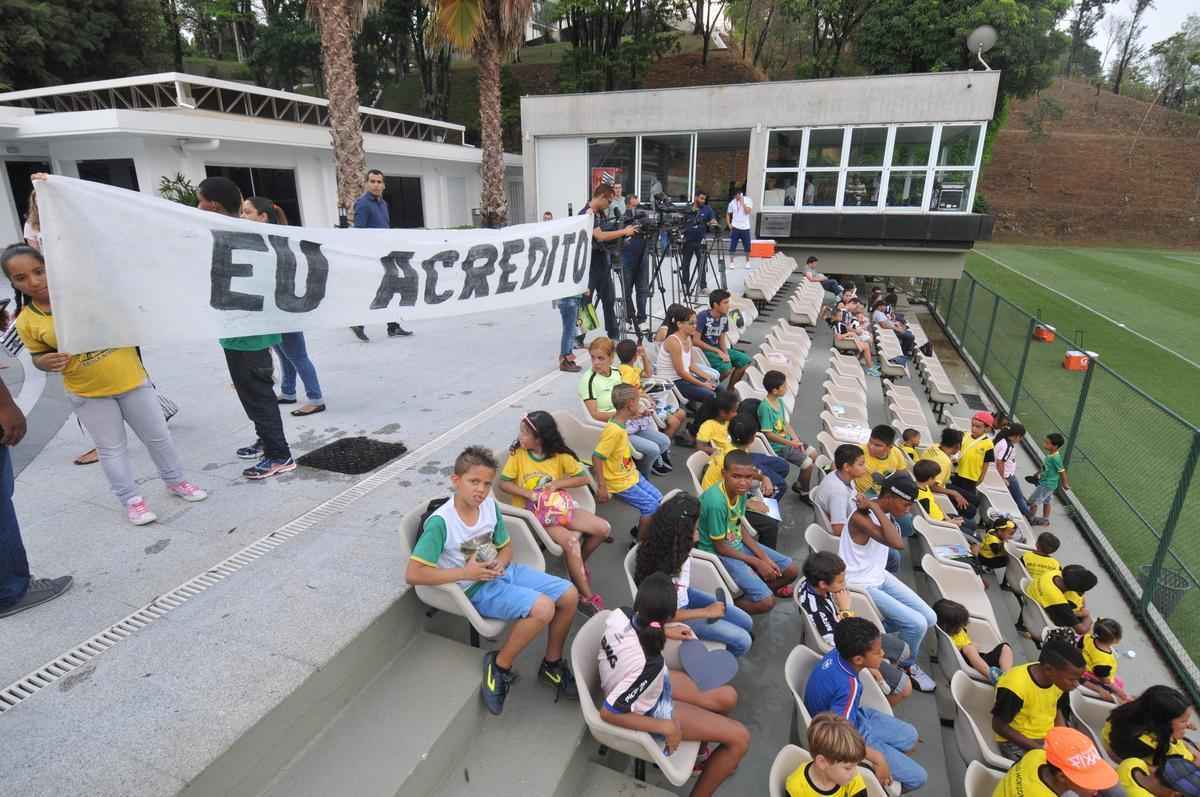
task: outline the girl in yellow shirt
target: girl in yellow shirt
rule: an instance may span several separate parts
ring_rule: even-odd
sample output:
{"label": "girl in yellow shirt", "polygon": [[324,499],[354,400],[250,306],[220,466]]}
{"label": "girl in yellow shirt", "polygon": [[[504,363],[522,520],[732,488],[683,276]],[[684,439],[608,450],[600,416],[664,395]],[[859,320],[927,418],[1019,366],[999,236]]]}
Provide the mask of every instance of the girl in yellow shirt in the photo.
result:
{"label": "girl in yellow shirt", "polygon": [[1084,674],[1084,684],[1092,694],[1110,702],[1128,703],[1131,699],[1124,689],[1123,681],[1117,675],[1118,661],[1113,647],[1121,642],[1122,628],[1116,620],[1109,618],[1099,618],[1093,624],[1092,631],[1082,637],[1081,644],[1086,664],[1086,670]]}
{"label": "girl in yellow shirt", "polygon": [[16,291],[24,295],[24,306],[15,323],[19,336],[38,369],[63,375],[63,385],[81,423],[96,443],[100,461],[112,490],[134,525],[144,525],[158,519],[138,492],[127,451],[126,423],[142,440],[170,494],[189,502],[206,499],[208,493],[185,480],[157,395],[134,348],[124,347],[72,354],[59,352],[44,258],[37,250],[25,245],[13,245],[0,254],[0,266]]}

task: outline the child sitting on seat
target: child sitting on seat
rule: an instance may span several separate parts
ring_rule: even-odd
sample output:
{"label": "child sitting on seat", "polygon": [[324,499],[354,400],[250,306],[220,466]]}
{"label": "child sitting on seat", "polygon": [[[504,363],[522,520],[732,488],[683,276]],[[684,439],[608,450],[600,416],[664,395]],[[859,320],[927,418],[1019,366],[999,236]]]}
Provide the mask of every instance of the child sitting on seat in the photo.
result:
{"label": "child sitting on seat", "polygon": [[637,530],[639,539],[644,539],[651,518],[661,501],[662,494],[634,465],[631,445],[624,425],[638,413],[638,389],[626,384],[619,384],[612,389],[612,402],[616,413],[607,422],[592,454],[592,471],[596,486],[596,499],[598,503],[607,503],[614,495],[635,508],[642,516]]}
{"label": "child sitting on seat", "polygon": [[[673,439],[686,421],[686,414],[676,403],[673,391],[667,390],[660,391],[655,397],[650,396],[642,386],[642,380],[652,375],[653,371],[652,364],[643,346],[630,339],[623,339],[616,344],[616,354],[621,364],[617,367],[623,382],[639,389],[643,403],[649,402],[650,406],[644,406],[644,409],[653,409],[654,415],[664,424],[666,436]],[[632,431],[643,428],[651,428],[644,425],[646,421],[654,425],[654,419],[649,416],[633,420],[630,425]],[[670,469],[672,464],[669,458],[669,450],[660,455],[662,460]]]}
{"label": "child sitting on seat", "polygon": [[747,452],[735,450],[726,454],[723,466],[723,480],[701,494],[700,534],[699,549],[718,555],[734,582],[744,591],[735,604],[750,614],[768,613],[775,605],[775,597],[787,598],[792,596],[792,583],[797,577],[798,569],[791,559],[749,537],[743,538],[742,523],[746,510],[746,495],[757,476],[752,460]]}
{"label": "child sitting on seat", "polygon": [[1011,518],[1003,516],[991,521],[985,529],[980,543],[973,547],[973,552],[980,567],[995,570],[1002,569],[1007,566],[1008,560],[1005,543],[1013,538],[1016,531],[1016,524]]}
{"label": "child sitting on seat", "polygon": [[1013,667],[1013,651],[1007,642],[1001,642],[992,649],[982,653],[971,639],[967,630],[970,617],[967,608],[959,603],[946,599],[938,599],[932,607],[937,617],[938,627],[947,635],[969,665],[994,684]]}
{"label": "child sitting on seat", "polygon": [[427,517],[407,567],[405,581],[412,586],[433,586],[457,583],[482,617],[515,622],[502,648],[485,654],[481,697],[492,715],[500,714],[515,674],[510,671],[517,656],[544,629],[548,629],[546,651],[537,678],[569,697],[578,697],[574,676],[562,660],[563,647],[578,601],[578,592],[567,580],[512,562],[513,552],[503,519],[491,491],[498,467],[491,451],[472,445],[457,456],[451,480],[455,494]]}
{"label": "child sitting on seat", "polygon": [[789,420],[782,399],[787,390],[786,375],[779,370],[770,370],[764,374],[762,382],[768,397],[758,403],[757,413],[760,429],[767,437],[775,454],[786,462],[798,466],[800,470],[800,478],[793,483],[792,488],[805,503],[811,504],[808,494],[808,486],[811,482],[814,459],[812,447],[801,440]]}
{"label": "child sitting on seat", "polygon": [[1034,551],[1026,551],[1022,556],[1022,561],[1030,575],[1031,579],[1035,581],[1048,572],[1060,572],[1063,566],[1052,556],[1060,548],[1060,540],[1052,532],[1043,532],[1036,538]]}
{"label": "child sitting on seat", "polygon": [[1124,683],[1117,675],[1118,662],[1114,649],[1122,637],[1122,629],[1118,621],[1110,618],[1099,618],[1093,624],[1092,631],[1082,637],[1081,646],[1086,664],[1084,676],[1084,685],[1090,693],[1105,700],[1116,703],[1126,703],[1131,699],[1124,689]]}
{"label": "child sitting on seat", "polygon": [[857,769],[865,757],[867,746],[851,722],[831,712],[824,712],[812,718],[807,734],[808,750],[813,759],[801,765],[788,776],[785,784],[788,797],[867,797],[866,781]]}
{"label": "child sitting on seat", "polygon": [[935,498],[932,486],[939,472],[939,466],[935,461],[925,459],[916,461],[912,470],[914,480],[918,486],[917,501],[930,520],[954,523],[961,526],[962,518],[958,516],[947,517]]}
{"label": "child sitting on seat", "polygon": [[921,436],[918,430],[911,428],[905,428],[902,433],[902,441],[899,447],[914,463],[919,459],[921,444]]}
{"label": "child sitting on seat", "polygon": [[[770,515],[770,509],[762,497],[776,499],[776,507],[781,494],[777,490],[771,477],[758,468],[758,482],[747,495],[746,518],[754,529],[761,543],[772,548],[776,547],[781,521]],[[757,424],[745,415],[737,415],[729,422],[728,429],[733,449],[748,452],[757,434]],[[718,454],[710,458],[701,483],[701,493],[723,480],[724,455]]]}
{"label": "child sitting on seat", "polygon": [[696,437],[696,448],[713,456],[719,453],[723,455],[732,449],[728,431],[728,423],[737,415],[740,398],[736,391],[718,388],[713,398],[705,401],[697,413],[695,421],[698,425]]}
{"label": "child sitting on seat", "polygon": [[1097,585],[1098,579],[1096,575],[1081,565],[1068,565],[1059,572],[1048,572],[1027,585],[1026,595],[1043,608],[1050,621],[1061,627],[1072,627],[1078,635],[1086,634],[1091,630],[1092,618],[1085,604],[1084,594]]}
{"label": "child sitting on seat", "polygon": [[1043,747],[1047,734],[1053,727],[1065,725],[1069,709],[1068,694],[1079,685],[1084,669],[1084,658],[1077,648],[1062,640],[1052,639],[1043,645],[1037,662],[1015,666],[998,679],[992,714],[992,728],[1001,754],[1013,761],[1020,761],[1026,753]]}
{"label": "child sitting on seat", "polygon": [[617,727],[651,734],[669,756],[685,741],[711,742],[718,745],[704,764],[702,773],[690,794],[694,797],[710,797],[735,771],[748,749],[751,735],[743,724],[726,716],[737,705],[737,691],[729,684],[704,692],[683,672],[669,672],[661,655],[668,639],[683,640],[696,638],[689,626],[672,622],[676,612],[676,588],[667,574],[655,572],[640,583],[632,610],[624,608],[609,613],[597,653],[602,699],[600,718]]}
{"label": "child sitting on seat", "polygon": [[728,341],[729,315],[731,304],[731,293],[722,289],[716,289],[709,294],[709,308],[700,312],[698,316],[693,340],[695,345],[703,351],[708,363],[719,374],[718,381],[727,379],[730,389],[741,379],[752,359],[745,353],[729,345]]}
{"label": "child sitting on seat", "polygon": [[508,495],[513,505],[530,511],[563,550],[566,568],[580,595],[579,610],[588,617],[605,608],[602,597],[592,590],[585,562],[610,535],[609,522],[578,506],[567,490],[587,485],[589,481],[583,465],[562,438],[553,416],[543,411],[533,411],[523,417],[519,424],[517,439],[508,450],[510,455],[503,468],[498,486],[500,492]]}

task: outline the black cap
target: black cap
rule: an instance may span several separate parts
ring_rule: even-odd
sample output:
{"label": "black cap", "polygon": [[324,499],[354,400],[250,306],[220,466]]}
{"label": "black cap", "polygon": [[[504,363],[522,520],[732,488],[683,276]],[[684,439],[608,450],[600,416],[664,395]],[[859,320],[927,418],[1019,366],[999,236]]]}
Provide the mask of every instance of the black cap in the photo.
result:
{"label": "black cap", "polygon": [[818,262],[818,258],[815,256],[809,256],[806,261],[806,263],[813,263]]}
{"label": "black cap", "polygon": [[903,499],[911,502],[916,500],[918,488],[913,479],[906,474],[902,473],[897,473],[889,476],[883,481],[883,490],[891,493]]}

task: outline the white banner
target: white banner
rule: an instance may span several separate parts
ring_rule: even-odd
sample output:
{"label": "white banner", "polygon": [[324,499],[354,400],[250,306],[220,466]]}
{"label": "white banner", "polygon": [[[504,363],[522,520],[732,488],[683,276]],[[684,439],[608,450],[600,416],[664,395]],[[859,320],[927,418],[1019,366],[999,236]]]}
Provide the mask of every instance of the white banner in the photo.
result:
{"label": "white banner", "polygon": [[56,330],[61,351],[78,352],[125,345],[144,345],[440,317],[518,307],[582,293],[587,287],[592,219],[588,216],[488,230],[338,229],[271,225],[222,216],[120,188],[53,175],[37,189]]}

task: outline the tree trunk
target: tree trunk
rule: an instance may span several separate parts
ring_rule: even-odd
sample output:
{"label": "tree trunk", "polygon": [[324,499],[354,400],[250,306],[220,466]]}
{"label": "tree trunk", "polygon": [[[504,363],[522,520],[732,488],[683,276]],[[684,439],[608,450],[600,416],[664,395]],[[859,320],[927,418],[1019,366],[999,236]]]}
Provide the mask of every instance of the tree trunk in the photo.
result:
{"label": "tree trunk", "polygon": [[706,0],[695,0],[694,9],[694,15],[695,19],[692,33],[695,35],[702,35],[704,32],[704,10],[706,6]]}
{"label": "tree trunk", "polygon": [[[480,104],[481,154],[481,218],[483,227],[496,228],[504,226],[507,222],[507,204],[504,180],[503,145],[502,141],[500,53],[495,39],[492,34],[494,23],[488,14],[488,24],[482,31],[473,48],[478,69]],[[484,8],[492,6],[490,1]]]}
{"label": "tree trunk", "polygon": [[752,63],[753,66],[757,66],[759,62],[763,48],[767,39],[767,35],[775,12],[775,4],[773,3],[769,8],[767,16],[755,47]]}
{"label": "tree trunk", "polygon": [[353,55],[353,31],[352,18],[345,0],[320,0],[312,5],[317,11],[321,42],[323,72],[329,104],[329,123],[333,145],[338,194],[338,206],[346,209],[349,220],[352,224],[354,204],[363,191],[367,166],[359,118],[358,88]]}
{"label": "tree trunk", "polygon": [[161,7],[165,22],[170,31],[173,47],[173,60],[174,72],[184,72],[183,55],[183,41],[180,30],[178,9],[176,5],[176,0],[161,0]]}
{"label": "tree trunk", "polygon": [[747,44],[750,32],[749,27],[751,14],[753,7],[753,0],[746,0],[746,12],[744,17],[744,21],[742,41],[741,56],[744,61],[747,53]]}

